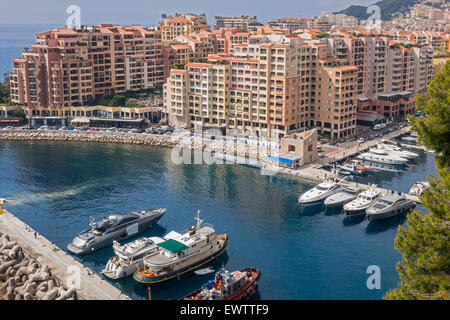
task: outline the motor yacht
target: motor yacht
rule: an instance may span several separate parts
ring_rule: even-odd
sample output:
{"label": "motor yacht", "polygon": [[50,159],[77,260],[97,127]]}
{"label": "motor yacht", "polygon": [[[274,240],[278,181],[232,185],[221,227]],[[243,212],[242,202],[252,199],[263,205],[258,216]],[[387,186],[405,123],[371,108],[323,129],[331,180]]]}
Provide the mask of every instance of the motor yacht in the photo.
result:
{"label": "motor yacht", "polygon": [[381,163],[396,165],[401,165],[405,164],[408,160],[404,158],[389,153],[385,151],[381,151],[363,153],[357,156],[357,159],[376,162]]}
{"label": "motor yacht", "polygon": [[347,203],[357,198],[358,194],[362,191],[360,188],[344,187],[342,191],[337,193],[330,196],[325,199],[324,204],[326,208],[331,208],[345,205]]}
{"label": "motor yacht", "polygon": [[371,206],[367,210],[367,215],[370,220],[379,220],[391,218],[402,214],[407,212],[415,207],[415,202],[406,198],[405,196],[400,193],[393,192],[381,197]]}
{"label": "motor yacht", "polygon": [[375,153],[377,153],[377,149],[378,150],[384,151],[390,154],[398,156],[402,158],[409,159],[414,159],[419,157],[420,156],[416,153],[409,151],[403,149],[399,147],[391,145],[379,144],[376,148],[372,148],[368,151]]}
{"label": "motor yacht", "polygon": [[338,192],[342,191],[342,188],[338,182],[330,180],[326,180],[328,181],[323,182],[311,189],[302,194],[299,198],[299,204],[304,205],[312,205],[320,203],[324,201],[328,197]]}
{"label": "motor yacht", "polygon": [[360,193],[357,198],[351,201],[344,205],[344,210],[347,215],[355,215],[365,213],[367,208],[371,206],[381,195],[381,190],[375,188],[371,188],[367,190]]}
{"label": "motor yacht", "polygon": [[151,227],[163,216],[166,211],[163,207],[158,209],[151,209],[135,212],[114,214],[97,219],[90,217],[90,224],[91,228],[83,231],[76,236],[72,242],[67,247],[69,251],[75,254],[87,254],[99,249],[112,245],[114,240],[118,241],[122,241],[146,231]]}
{"label": "motor yacht", "polygon": [[104,275],[112,279],[117,279],[132,275],[138,268],[143,265],[143,258],[145,255],[158,250],[158,244],[164,242],[165,238],[155,237],[141,237],[136,240],[121,246],[117,241],[113,241],[113,245],[115,256],[110,258],[106,266],[102,271]]}

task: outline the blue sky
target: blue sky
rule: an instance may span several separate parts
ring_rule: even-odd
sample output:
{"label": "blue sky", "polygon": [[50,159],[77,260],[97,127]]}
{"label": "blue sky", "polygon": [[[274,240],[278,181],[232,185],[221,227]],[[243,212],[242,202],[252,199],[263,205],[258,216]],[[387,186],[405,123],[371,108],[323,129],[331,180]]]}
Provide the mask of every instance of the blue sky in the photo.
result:
{"label": "blue sky", "polygon": [[344,9],[351,4],[367,5],[377,2],[377,0],[261,0],[119,0],[27,0],[23,1],[3,0],[0,3],[0,24],[51,24],[64,25],[67,18],[66,8],[70,5],[78,5],[81,9],[81,24],[91,25],[102,23],[156,25],[163,13],[169,14],[190,12],[195,13],[206,13],[210,24],[212,24],[215,15],[256,15],[261,22],[266,22],[271,18],[292,17],[301,17],[318,16],[323,10],[334,11]]}

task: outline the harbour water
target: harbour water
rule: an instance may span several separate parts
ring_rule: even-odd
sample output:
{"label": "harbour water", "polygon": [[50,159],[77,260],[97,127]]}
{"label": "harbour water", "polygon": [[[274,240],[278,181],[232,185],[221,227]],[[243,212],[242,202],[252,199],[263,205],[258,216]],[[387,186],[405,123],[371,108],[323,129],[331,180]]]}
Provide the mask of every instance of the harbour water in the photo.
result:
{"label": "harbour water", "polygon": [[[215,265],[216,269],[223,264],[229,271],[252,266],[260,268],[262,274],[257,298],[266,299],[380,299],[387,290],[396,286],[399,279],[395,267],[402,255],[393,248],[398,225],[405,225],[405,218],[369,224],[365,221],[346,222],[339,212],[324,212],[320,209],[301,214],[297,204],[298,195],[312,187],[312,183],[288,176],[262,176],[259,170],[237,165],[176,165],[171,162],[170,150],[128,145],[44,142],[14,142],[0,141],[0,196],[16,201],[8,209],[59,247],[64,249],[78,232],[88,227],[89,216],[98,217],[112,213],[164,206],[168,211],[156,226],[143,235],[161,236],[172,230],[183,231],[193,224],[196,211],[201,209],[201,217],[213,225],[218,233],[228,232],[230,242],[226,253]],[[435,173],[434,154],[422,153],[415,166],[396,173],[387,173],[368,179],[382,187],[408,192],[414,182],[426,179],[429,173]],[[152,299],[177,299],[194,290],[210,279],[211,275],[202,276],[192,275],[180,280],[175,280],[152,287]],[[134,299],[147,299],[147,288],[130,278],[111,282]],[[107,248],[81,258],[83,263],[99,273],[113,253],[112,248]],[[381,270],[381,290],[368,290],[366,283],[369,276],[366,272],[369,265],[378,265]],[[425,208],[418,206],[418,210],[426,212]]]}

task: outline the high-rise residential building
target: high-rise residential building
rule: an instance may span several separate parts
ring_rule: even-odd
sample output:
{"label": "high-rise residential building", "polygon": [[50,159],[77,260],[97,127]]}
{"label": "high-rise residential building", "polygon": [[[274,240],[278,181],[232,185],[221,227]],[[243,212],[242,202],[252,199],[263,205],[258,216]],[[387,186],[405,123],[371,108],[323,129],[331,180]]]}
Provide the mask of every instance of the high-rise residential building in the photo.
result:
{"label": "high-rise residential building", "polygon": [[241,30],[248,31],[249,27],[250,26],[261,25],[258,21],[256,16],[250,17],[252,16],[216,16],[215,19],[214,25],[214,29],[217,30],[224,28],[229,29],[237,29]]}
{"label": "high-rise residential building", "polygon": [[[355,105],[356,67],[332,65],[318,65],[318,58],[326,54],[326,46],[321,44],[317,46],[304,43],[299,39],[276,35],[251,38],[248,44],[237,45],[232,56],[209,56],[209,63],[188,63],[184,70],[172,70],[164,88],[165,105],[169,113],[169,119],[172,124],[189,128],[197,126],[218,128],[223,130],[232,129],[238,132],[250,132],[262,137],[284,136],[290,133],[303,131],[316,125],[315,120],[318,120],[320,129],[338,137],[355,133]],[[327,91],[327,97],[319,97],[323,85]],[[331,111],[324,107],[330,100],[333,107]],[[328,75],[329,70],[333,71],[330,79]],[[317,72],[324,72],[323,76],[318,76]],[[328,92],[334,94],[328,98]]]}
{"label": "high-rise residential building", "polygon": [[205,14],[200,15],[192,14],[185,14],[183,15],[179,15],[171,16],[163,18],[160,22],[160,29],[162,33],[162,40],[172,40],[181,35],[186,35],[203,30],[206,31],[210,31],[211,29],[207,22]]}
{"label": "high-rise residential building", "polygon": [[71,106],[78,106],[83,105],[95,98],[104,97],[130,90],[138,90],[161,86],[164,82],[164,61],[161,45],[161,35],[160,31],[139,26],[120,26],[103,24],[95,27],[82,27],[74,29],[63,27],[38,33],[36,43],[32,45],[30,50],[24,51],[21,59],[14,59],[14,70],[11,76],[11,97],[13,102],[23,105],[32,109],[53,109],[51,115],[58,115],[56,109]]}
{"label": "high-rise residential building", "polygon": [[314,107],[314,125],[320,132],[325,133],[334,139],[354,135],[356,131],[357,97],[357,76],[358,68],[355,66],[339,64],[339,59],[334,58],[325,60],[319,60],[318,69],[316,76],[317,80],[315,99],[317,104]]}

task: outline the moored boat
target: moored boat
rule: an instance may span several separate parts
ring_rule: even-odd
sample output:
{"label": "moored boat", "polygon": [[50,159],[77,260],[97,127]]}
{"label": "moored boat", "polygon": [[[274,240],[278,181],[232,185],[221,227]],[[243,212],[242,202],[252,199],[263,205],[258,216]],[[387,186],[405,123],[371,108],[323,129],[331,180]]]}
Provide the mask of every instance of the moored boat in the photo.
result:
{"label": "moored boat", "polygon": [[145,255],[158,250],[158,244],[165,241],[165,239],[158,237],[151,237],[149,238],[143,237],[122,246],[115,240],[113,244],[114,252],[116,255],[110,258],[106,266],[102,271],[104,275],[112,279],[117,279],[132,275],[143,263],[143,258]]}
{"label": "moored boat", "polygon": [[223,268],[215,274],[215,279],[207,283],[197,290],[185,296],[182,300],[243,300],[248,299],[257,291],[257,284],[261,275],[260,271],[256,268],[252,267],[253,268],[246,268],[238,271],[229,272]]}
{"label": "moored boat", "polygon": [[367,190],[360,193],[357,198],[351,201],[344,205],[344,210],[347,215],[355,215],[365,213],[367,208],[369,208],[378,198],[381,194],[381,190],[375,188],[371,188]]}
{"label": "moored boat", "polygon": [[214,260],[219,256],[225,252],[229,241],[227,234],[221,234],[217,235],[212,225],[204,224],[197,213],[197,225],[190,228],[188,232],[181,234],[173,231],[165,236],[166,241],[158,244],[158,250],[145,256],[143,260],[144,264],[134,273],[133,277],[136,281],[147,284],[153,284],[162,282],[170,279],[177,278],[189,272],[201,268]]}
{"label": "moored boat", "polygon": [[361,154],[357,156],[357,159],[383,163],[387,164],[398,165],[402,165],[404,164],[409,160],[395,155],[387,153],[389,152],[383,151],[376,151],[376,153],[372,152],[366,152]]}
{"label": "moored boat", "polygon": [[344,187],[343,191],[337,193],[330,196],[325,199],[324,204],[326,208],[330,208],[342,206],[351,201],[357,198],[358,195],[362,190],[359,188]]}
{"label": "moored boat", "polygon": [[419,196],[423,194],[423,192],[427,190],[430,186],[431,185],[427,182],[416,182],[412,187],[409,192],[410,195]]}
{"label": "moored boat", "polygon": [[318,184],[318,185],[302,194],[299,198],[299,204],[304,205],[313,205],[321,203],[328,197],[338,192],[342,191],[342,187],[338,184],[340,183],[330,180]]}
{"label": "moored boat", "polygon": [[146,231],[156,223],[167,211],[163,208],[151,209],[135,212],[114,214],[97,219],[90,218],[90,224],[91,228],[83,231],[76,236],[72,242],[67,246],[68,250],[75,254],[87,254],[99,249],[112,245],[114,240],[121,241]]}
{"label": "moored boat", "polygon": [[379,220],[391,218],[402,214],[407,212],[415,207],[415,202],[406,198],[405,196],[400,193],[393,192],[386,195],[378,199],[372,206],[367,209],[367,215],[370,220]]}

